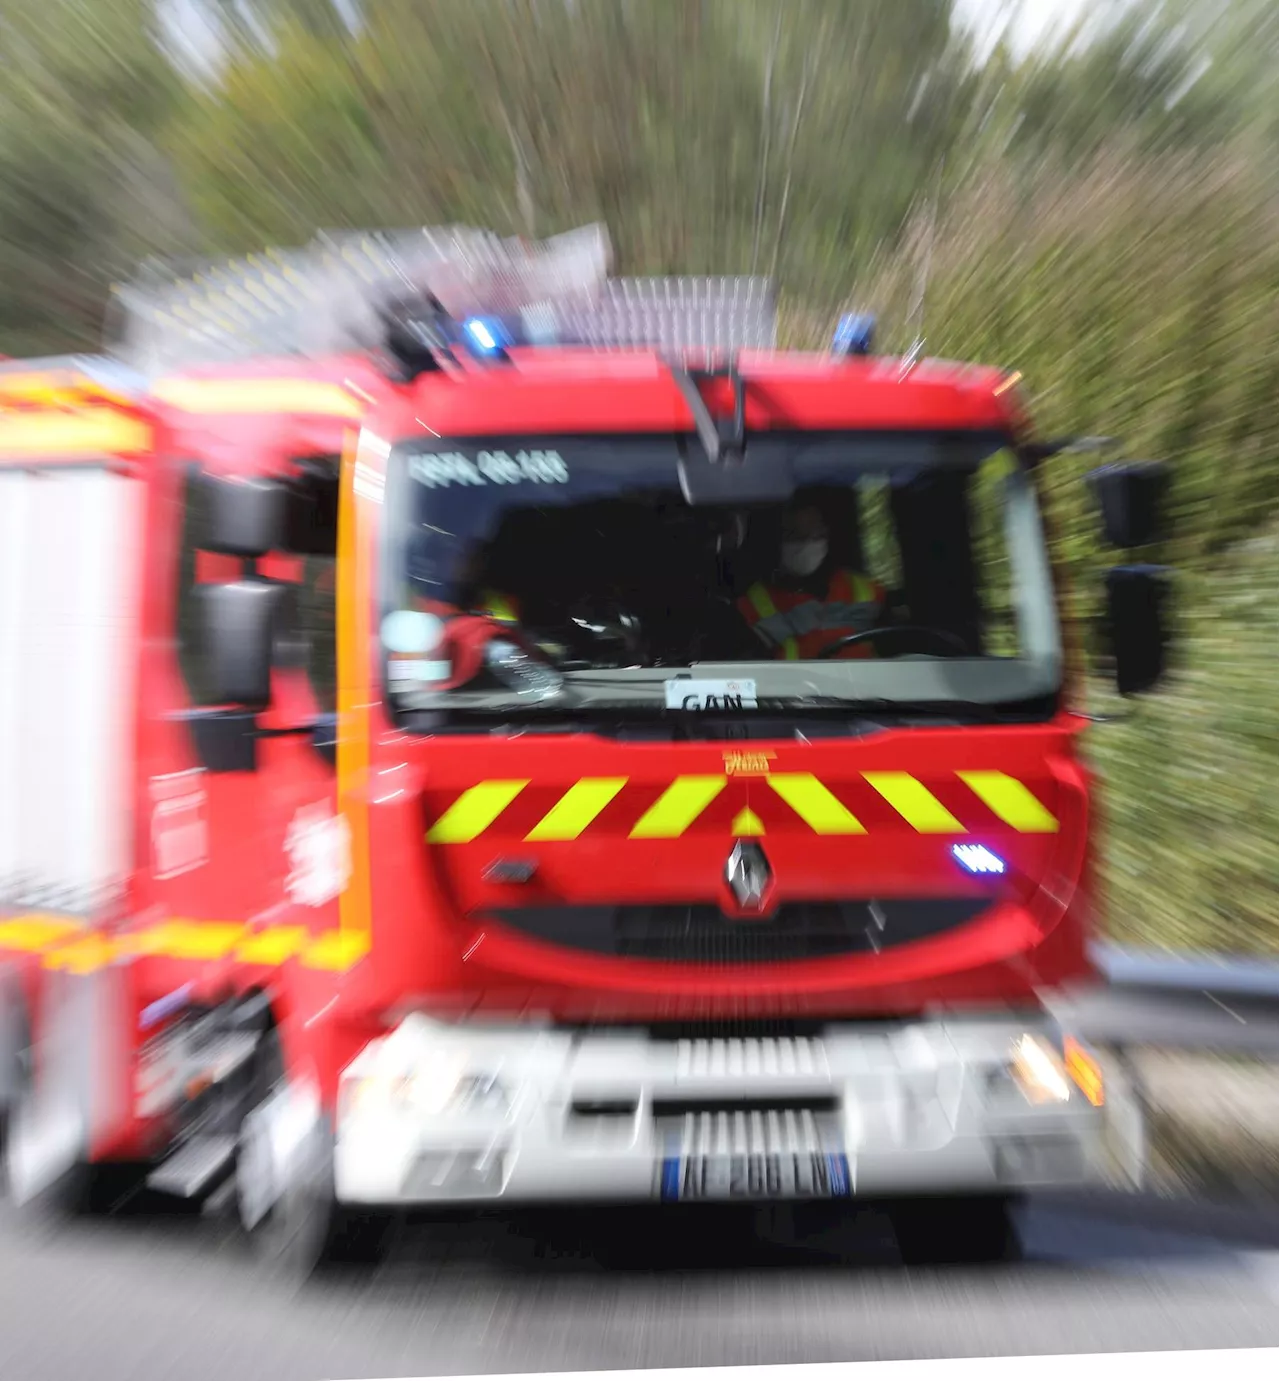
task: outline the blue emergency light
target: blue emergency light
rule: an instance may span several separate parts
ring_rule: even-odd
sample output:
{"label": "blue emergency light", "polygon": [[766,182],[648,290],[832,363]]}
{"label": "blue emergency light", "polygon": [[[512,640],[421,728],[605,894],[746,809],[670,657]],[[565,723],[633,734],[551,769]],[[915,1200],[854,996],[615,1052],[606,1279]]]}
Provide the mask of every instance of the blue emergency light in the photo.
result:
{"label": "blue emergency light", "polygon": [[501,322],[494,318],[483,318],[475,317],[466,320],[463,324],[463,330],[469,348],[478,355],[489,357],[501,355],[510,341],[509,334]]}
{"label": "blue emergency light", "polygon": [[875,325],[875,316],[864,313],[844,314],[838,322],[833,340],[832,349],[834,354],[843,357],[855,355],[862,356],[870,354],[872,349]]}
{"label": "blue emergency light", "polygon": [[1004,860],[983,845],[972,843],[956,844],[951,847],[952,856],[959,865],[972,875],[981,876],[997,876],[1005,874],[1006,866]]}

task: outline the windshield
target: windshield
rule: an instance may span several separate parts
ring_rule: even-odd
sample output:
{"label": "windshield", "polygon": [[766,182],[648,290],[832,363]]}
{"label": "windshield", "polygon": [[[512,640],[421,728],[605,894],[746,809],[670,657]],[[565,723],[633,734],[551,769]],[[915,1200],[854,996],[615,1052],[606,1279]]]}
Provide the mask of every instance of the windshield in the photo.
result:
{"label": "windshield", "polygon": [[387,692],[395,709],[469,711],[612,709],[731,711],[771,708],[999,706],[1051,696],[1059,685],[1061,648],[1050,573],[1033,485],[999,435],[772,434],[751,437],[751,447],[779,447],[792,487],[781,502],[690,504],[679,467],[683,437],[449,441],[432,438],[392,448],[388,478],[382,637]]}

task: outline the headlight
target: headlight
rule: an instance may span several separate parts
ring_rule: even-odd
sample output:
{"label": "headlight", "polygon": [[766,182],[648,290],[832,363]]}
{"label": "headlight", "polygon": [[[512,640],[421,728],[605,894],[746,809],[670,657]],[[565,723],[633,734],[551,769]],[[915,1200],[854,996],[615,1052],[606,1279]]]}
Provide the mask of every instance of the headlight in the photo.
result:
{"label": "headlight", "polygon": [[423,1067],[405,1071],[375,1070],[365,1074],[350,1074],[343,1077],[339,1100],[339,1116],[344,1120],[354,1116],[401,1116],[433,1117],[465,1110],[499,1111],[506,1108],[505,1093],[495,1075],[474,1073],[462,1057],[439,1056]]}
{"label": "headlight", "polygon": [[1049,1043],[1041,1038],[1026,1033],[1015,1045],[1011,1068],[1014,1077],[1026,1098],[1032,1103],[1067,1102],[1071,1094],[1070,1084],[1061,1059]]}

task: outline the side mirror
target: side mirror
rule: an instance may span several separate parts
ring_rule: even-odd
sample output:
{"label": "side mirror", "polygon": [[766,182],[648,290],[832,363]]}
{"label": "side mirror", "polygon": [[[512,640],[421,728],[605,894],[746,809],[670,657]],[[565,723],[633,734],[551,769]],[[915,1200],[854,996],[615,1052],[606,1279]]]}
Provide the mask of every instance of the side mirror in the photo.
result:
{"label": "side mirror", "polygon": [[329,471],[306,472],[290,484],[285,508],[284,525],[284,548],[291,553],[309,556],[332,556],[336,554],[339,499],[337,467]]}
{"label": "side mirror", "polygon": [[266,582],[238,581],[199,587],[203,641],[209,669],[211,698],[214,704],[238,706],[253,710],[263,709],[270,703],[272,656],[276,636],[280,587]]}
{"label": "side mirror", "polygon": [[1087,478],[1100,509],[1105,540],[1112,548],[1127,549],[1146,546],[1162,537],[1161,512],[1169,477],[1167,466],[1159,462],[1131,462],[1105,466],[1091,472]]}
{"label": "side mirror", "polygon": [[1169,638],[1166,617],[1168,591],[1167,572],[1163,568],[1148,566],[1113,567],[1106,575],[1106,614],[1104,624],[1104,640],[1113,660],[1116,685],[1120,695],[1140,694],[1153,688],[1165,673]]}
{"label": "side mirror", "polygon": [[209,551],[247,558],[257,558],[283,546],[288,495],[284,486],[276,481],[258,478],[213,476],[206,474],[201,479],[205,499],[207,530],[202,545]]}

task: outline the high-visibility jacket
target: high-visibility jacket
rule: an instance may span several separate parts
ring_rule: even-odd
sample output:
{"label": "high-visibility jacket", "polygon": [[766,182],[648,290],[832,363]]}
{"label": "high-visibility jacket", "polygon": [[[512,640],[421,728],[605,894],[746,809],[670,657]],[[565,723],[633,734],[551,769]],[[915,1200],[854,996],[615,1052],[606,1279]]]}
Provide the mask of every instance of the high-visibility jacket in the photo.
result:
{"label": "high-visibility jacket", "polygon": [[[807,591],[755,583],[738,602],[740,612],[759,637],[783,659],[805,661],[816,657],[826,648],[847,635],[873,628],[886,600],[883,586],[863,575],[842,568],[832,573],[825,600],[818,599]],[[875,654],[869,641],[842,649],[837,657],[869,657]]]}
{"label": "high-visibility jacket", "polygon": [[487,616],[497,622],[506,623],[518,623],[520,616],[519,604],[514,598],[494,590],[486,589],[481,592],[473,612]]}

